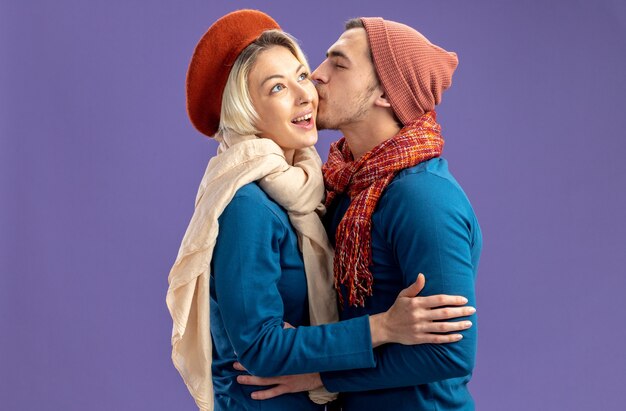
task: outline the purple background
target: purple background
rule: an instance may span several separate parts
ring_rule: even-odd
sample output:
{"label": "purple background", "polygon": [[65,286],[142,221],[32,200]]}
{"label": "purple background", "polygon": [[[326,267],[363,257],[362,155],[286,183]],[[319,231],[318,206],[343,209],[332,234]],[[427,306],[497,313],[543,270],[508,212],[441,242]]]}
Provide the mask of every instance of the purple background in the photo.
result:
{"label": "purple background", "polygon": [[[360,15],[378,15],[415,26],[435,42],[459,54],[461,64],[438,112],[447,142],[444,154],[472,202],[483,227],[485,243],[478,281],[480,343],[472,389],[479,410],[623,410],[626,398],[626,274],[626,161],[626,115],[626,4],[622,1],[378,1],[257,2],[253,1],[11,1],[1,0],[0,13],[0,407],[4,410],[194,410],[193,402],[170,360],[171,321],[165,303],[167,276],[193,208],[195,191],[215,146],[192,129],[185,112],[184,83],[187,64],[196,41],[215,19],[236,8],[260,6],[300,40],[314,67],[322,61],[325,50],[340,35],[344,19]],[[335,133],[323,132],[318,146],[324,158]]]}

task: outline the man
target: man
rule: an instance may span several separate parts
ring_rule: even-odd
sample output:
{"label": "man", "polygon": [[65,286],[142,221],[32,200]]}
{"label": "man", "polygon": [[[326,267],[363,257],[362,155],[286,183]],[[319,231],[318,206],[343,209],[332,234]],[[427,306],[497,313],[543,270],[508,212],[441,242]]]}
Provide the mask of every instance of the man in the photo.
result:
{"label": "man", "polygon": [[[444,145],[433,109],[449,86],[458,61],[455,55],[432,44],[423,36],[408,26],[378,18],[362,18],[349,21],[343,34],[328,50],[327,58],[313,73],[320,97],[318,123],[319,128],[339,129],[345,137],[332,145],[328,161],[323,168],[328,191],[326,225],[330,238],[335,240],[335,276],[342,303],[341,319],[382,312],[391,306],[399,292],[414,282],[420,271],[426,274],[426,285],[420,295],[453,294],[467,296],[470,305],[475,305],[474,283],[482,244],[480,228],[468,199],[448,170],[446,161],[439,156]],[[449,344],[439,345],[426,344],[410,346],[390,344],[375,349],[376,368],[272,378],[241,377],[242,383],[277,384],[274,388],[256,393],[258,399],[325,386],[330,392],[341,392],[340,400],[343,411],[384,410],[473,410],[474,404],[467,387],[473,369],[476,346],[475,326],[463,332],[463,340]]]}

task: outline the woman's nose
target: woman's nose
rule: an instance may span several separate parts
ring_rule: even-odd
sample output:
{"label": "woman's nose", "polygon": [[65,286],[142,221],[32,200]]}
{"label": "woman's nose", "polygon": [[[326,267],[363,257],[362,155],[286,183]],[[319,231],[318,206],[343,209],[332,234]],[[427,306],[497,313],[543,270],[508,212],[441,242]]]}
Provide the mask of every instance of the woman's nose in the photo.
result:
{"label": "woman's nose", "polygon": [[312,87],[305,85],[300,85],[299,88],[299,93],[297,97],[297,101],[298,105],[307,104],[313,101],[314,96],[313,98],[314,87]]}

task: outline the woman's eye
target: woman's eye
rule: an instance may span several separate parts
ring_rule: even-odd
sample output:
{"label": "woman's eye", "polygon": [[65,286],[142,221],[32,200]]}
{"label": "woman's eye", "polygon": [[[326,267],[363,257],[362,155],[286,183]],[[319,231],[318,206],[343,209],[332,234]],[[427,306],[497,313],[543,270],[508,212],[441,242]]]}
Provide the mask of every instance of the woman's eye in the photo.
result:
{"label": "woman's eye", "polygon": [[298,78],[298,81],[302,81],[307,79],[309,76],[310,75],[306,72],[305,72],[301,74],[300,74]]}
{"label": "woman's eye", "polygon": [[284,89],[284,85],[281,84],[277,84],[271,89],[270,93],[276,93]]}

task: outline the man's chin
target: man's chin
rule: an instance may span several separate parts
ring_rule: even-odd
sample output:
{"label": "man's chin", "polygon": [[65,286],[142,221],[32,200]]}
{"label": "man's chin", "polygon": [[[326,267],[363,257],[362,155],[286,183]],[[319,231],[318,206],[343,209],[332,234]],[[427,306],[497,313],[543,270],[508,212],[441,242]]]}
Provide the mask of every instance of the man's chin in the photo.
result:
{"label": "man's chin", "polygon": [[318,131],[325,130],[329,129],[325,126],[325,124],[318,121],[316,123],[316,127]]}
{"label": "man's chin", "polygon": [[318,131],[323,130],[336,130],[337,128],[335,127],[324,119],[320,119],[319,116],[316,120],[316,127]]}

